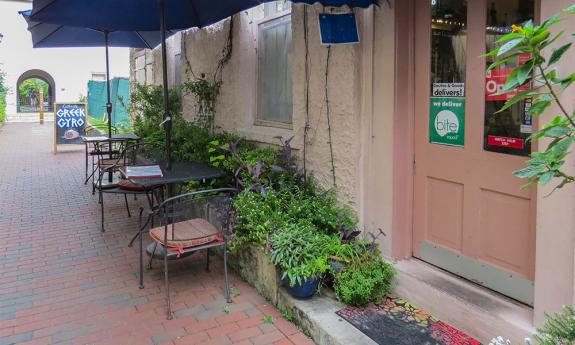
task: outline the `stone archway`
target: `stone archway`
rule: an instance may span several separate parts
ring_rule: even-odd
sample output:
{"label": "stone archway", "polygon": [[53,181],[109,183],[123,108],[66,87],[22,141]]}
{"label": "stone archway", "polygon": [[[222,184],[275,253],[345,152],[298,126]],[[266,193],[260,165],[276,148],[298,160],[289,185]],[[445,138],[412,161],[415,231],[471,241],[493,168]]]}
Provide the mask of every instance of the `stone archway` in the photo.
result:
{"label": "stone archway", "polygon": [[21,101],[18,90],[21,84],[25,81],[29,79],[36,78],[42,80],[48,84],[48,95],[45,95],[45,104],[47,101],[48,107],[44,109],[47,112],[52,112],[52,108],[55,102],[56,98],[56,91],[55,82],[52,76],[48,73],[42,70],[36,69],[25,71],[17,80],[15,96],[16,98],[17,112],[22,112],[21,105]]}

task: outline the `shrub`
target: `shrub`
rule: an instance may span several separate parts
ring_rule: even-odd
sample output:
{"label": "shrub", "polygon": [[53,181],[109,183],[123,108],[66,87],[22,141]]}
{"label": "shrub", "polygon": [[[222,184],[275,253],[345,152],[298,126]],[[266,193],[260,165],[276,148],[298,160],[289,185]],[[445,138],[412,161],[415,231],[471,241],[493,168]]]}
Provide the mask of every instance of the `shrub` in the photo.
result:
{"label": "shrub", "polygon": [[339,274],[335,278],[334,287],[336,294],[340,300],[347,304],[360,307],[364,307],[373,302],[374,303],[380,302],[392,289],[392,283],[395,276],[395,268],[390,264],[385,262],[379,257],[364,262],[360,265],[349,265]]}
{"label": "shrub", "polygon": [[286,214],[283,212],[286,196],[281,193],[272,190],[264,195],[253,192],[243,192],[238,195],[234,201],[234,208],[237,215],[235,232],[235,236],[231,244],[231,248],[235,250],[246,244],[252,244],[264,246],[269,235],[273,233],[279,226],[289,221]]}
{"label": "shrub", "polygon": [[0,123],[1,123],[5,120],[6,112],[6,97],[7,89],[4,84],[5,75],[0,69]]}
{"label": "shrub", "polygon": [[[162,86],[154,85],[142,85],[136,84],[133,89],[131,96],[132,103],[130,107],[130,110],[134,117],[134,129],[136,134],[143,138],[154,138],[163,140],[163,135],[157,135],[163,133],[163,129],[158,126],[163,120],[164,109],[163,100],[163,90]],[[173,120],[173,128],[179,127],[181,119],[181,98],[178,90],[169,89],[169,108],[170,114]]]}
{"label": "shrub", "polygon": [[[184,120],[181,114],[181,97],[178,89],[170,89],[169,94],[169,109],[172,120],[172,160],[177,161],[196,161],[211,164],[210,143],[215,141],[220,142],[229,142],[238,140],[238,136],[225,132],[213,134],[195,123]],[[136,134],[148,141],[161,142],[165,141],[165,132],[159,125],[163,120],[164,109],[163,100],[163,86],[149,85],[135,85],[132,95],[131,111],[134,116],[133,126]]]}
{"label": "shrub", "polygon": [[329,234],[337,234],[342,227],[347,228],[355,228],[357,225],[357,218],[353,210],[349,207],[340,205],[336,198],[335,190],[324,192],[316,186],[309,188],[296,188],[293,197],[293,202],[287,210],[286,210],[292,219],[307,219],[319,229]]}
{"label": "shrub", "polygon": [[0,92],[0,123],[4,122],[6,114],[6,94],[2,92]]}

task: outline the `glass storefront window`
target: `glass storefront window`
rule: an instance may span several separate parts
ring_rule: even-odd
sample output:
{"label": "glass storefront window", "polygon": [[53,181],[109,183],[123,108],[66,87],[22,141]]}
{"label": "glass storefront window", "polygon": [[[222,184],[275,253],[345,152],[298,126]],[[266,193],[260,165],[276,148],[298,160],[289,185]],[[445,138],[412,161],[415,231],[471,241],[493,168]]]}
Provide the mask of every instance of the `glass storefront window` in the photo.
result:
{"label": "glass storefront window", "polygon": [[467,7],[467,2],[459,0],[432,0],[432,39],[431,72],[431,83],[464,83],[466,75],[466,47],[467,37],[466,33]]}
{"label": "glass storefront window", "polygon": [[431,91],[429,121],[429,139],[431,143],[450,146],[463,147],[465,142],[465,90],[467,47],[467,2],[459,0],[432,0],[431,55]]}
{"label": "glass storefront window", "polygon": [[[528,156],[531,151],[531,144],[526,140],[532,132],[532,119],[528,113],[531,103],[530,99],[523,101],[502,112],[496,113],[504,105],[506,100],[514,96],[516,92],[500,95],[495,95],[503,86],[508,76],[514,68],[530,59],[529,55],[525,54],[490,71],[486,71],[485,90],[484,149],[488,151],[524,156]],[[488,2],[487,9],[486,38],[486,51],[490,51],[497,46],[496,41],[502,36],[512,31],[511,24],[521,24],[534,18],[534,0],[499,0]],[[495,59],[489,56],[486,60],[486,69]]]}

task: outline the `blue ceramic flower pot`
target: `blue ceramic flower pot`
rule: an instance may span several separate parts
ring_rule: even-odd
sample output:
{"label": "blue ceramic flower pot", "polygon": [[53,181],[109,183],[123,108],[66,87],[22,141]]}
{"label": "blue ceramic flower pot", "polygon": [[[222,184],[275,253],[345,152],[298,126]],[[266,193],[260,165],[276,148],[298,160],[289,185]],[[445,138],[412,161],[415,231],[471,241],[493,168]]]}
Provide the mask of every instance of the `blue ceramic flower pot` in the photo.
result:
{"label": "blue ceramic flower pot", "polygon": [[284,285],[288,291],[293,297],[301,299],[305,299],[309,298],[313,296],[317,290],[320,281],[319,277],[313,278],[308,279],[302,282],[302,284],[296,284],[292,287],[289,282],[289,278],[285,277],[283,280]]}

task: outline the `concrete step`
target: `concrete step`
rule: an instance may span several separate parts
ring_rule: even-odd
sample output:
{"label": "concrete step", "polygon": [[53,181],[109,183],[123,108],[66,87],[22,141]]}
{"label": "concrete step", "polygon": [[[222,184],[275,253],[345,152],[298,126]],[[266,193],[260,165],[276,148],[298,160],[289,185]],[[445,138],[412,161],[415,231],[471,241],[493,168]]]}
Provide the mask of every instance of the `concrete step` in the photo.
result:
{"label": "concrete step", "polygon": [[499,294],[453,275],[435,267],[416,259],[401,260],[396,264],[397,276],[397,286],[394,292],[397,296],[407,300],[412,304],[484,343],[488,343],[494,337],[501,336],[511,339],[512,344],[523,344],[524,337],[530,337],[535,331],[533,324],[533,309]]}
{"label": "concrete step", "polygon": [[[39,122],[40,117],[39,113],[15,113],[13,114],[7,114],[6,117],[6,122]],[[44,116],[44,121],[47,122],[53,122],[54,120],[54,114],[52,113],[45,113]]]}

